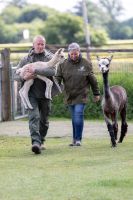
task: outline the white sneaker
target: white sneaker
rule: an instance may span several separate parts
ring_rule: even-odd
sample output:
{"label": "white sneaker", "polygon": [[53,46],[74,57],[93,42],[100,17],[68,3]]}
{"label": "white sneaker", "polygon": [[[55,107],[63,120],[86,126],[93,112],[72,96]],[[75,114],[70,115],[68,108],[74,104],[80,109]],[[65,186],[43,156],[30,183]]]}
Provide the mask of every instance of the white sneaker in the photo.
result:
{"label": "white sneaker", "polygon": [[46,150],[46,146],[43,144],[41,144],[41,150]]}
{"label": "white sneaker", "polygon": [[81,146],[81,141],[76,141],[75,147],[76,146]]}

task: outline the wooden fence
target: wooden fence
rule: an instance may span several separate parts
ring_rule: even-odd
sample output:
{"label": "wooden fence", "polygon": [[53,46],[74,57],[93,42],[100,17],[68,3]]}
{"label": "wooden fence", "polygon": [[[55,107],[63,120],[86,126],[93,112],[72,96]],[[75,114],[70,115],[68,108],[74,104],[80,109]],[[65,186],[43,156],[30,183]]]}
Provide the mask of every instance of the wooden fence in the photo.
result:
{"label": "wooden fence", "polygon": [[[15,86],[13,78],[13,69],[11,65],[11,54],[14,53],[28,53],[25,51],[19,51],[11,50],[6,48],[2,50],[1,49],[1,54],[0,73],[0,121],[8,121],[16,119],[16,110],[15,106],[17,103],[17,110],[19,110],[20,111],[19,116],[25,116],[26,112],[22,104],[18,95],[15,90],[16,87]],[[90,53],[94,53],[98,54],[103,52],[108,53],[120,52],[127,53],[133,53],[133,49],[99,49],[93,48],[83,47],[82,46],[81,51],[87,53],[87,55],[90,55]],[[54,52],[58,49],[58,48],[63,47],[66,49],[66,46],[61,46],[57,45],[53,46],[48,46],[48,48]],[[17,91],[18,89],[18,84],[17,86]]]}

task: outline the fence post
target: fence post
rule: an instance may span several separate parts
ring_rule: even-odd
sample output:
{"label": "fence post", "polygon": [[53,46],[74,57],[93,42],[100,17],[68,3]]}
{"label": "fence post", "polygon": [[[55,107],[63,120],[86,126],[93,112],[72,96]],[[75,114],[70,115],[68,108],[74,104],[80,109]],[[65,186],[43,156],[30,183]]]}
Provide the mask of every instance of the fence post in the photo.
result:
{"label": "fence post", "polygon": [[1,51],[1,57],[2,73],[1,89],[2,91],[2,104],[1,108],[2,112],[1,121],[8,121],[12,120],[11,107],[11,86],[10,75],[11,71],[10,62],[10,50],[6,48]]}
{"label": "fence post", "polygon": [[0,122],[2,118],[1,119],[2,108],[1,110],[2,106],[2,102],[1,104],[2,100],[2,96],[1,87],[2,77],[1,72],[2,72],[1,59],[0,62]]}

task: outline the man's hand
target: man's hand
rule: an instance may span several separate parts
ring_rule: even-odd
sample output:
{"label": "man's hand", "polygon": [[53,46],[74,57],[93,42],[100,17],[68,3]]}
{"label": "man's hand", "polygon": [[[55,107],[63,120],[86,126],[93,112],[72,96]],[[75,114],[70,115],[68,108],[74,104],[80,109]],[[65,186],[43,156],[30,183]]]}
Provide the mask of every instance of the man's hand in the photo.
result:
{"label": "man's hand", "polygon": [[36,78],[35,71],[32,67],[27,67],[24,71],[23,75],[23,79],[26,80],[32,79]]}
{"label": "man's hand", "polygon": [[23,77],[24,80],[35,79],[36,77],[37,76],[33,74],[28,72],[29,73],[26,73]]}
{"label": "man's hand", "polygon": [[35,74],[35,70],[32,66],[32,64],[30,68],[29,66],[28,69],[29,73]]}
{"label": "man's hand", "polygon": [[95,103],[99,101],[100,101],[100,96],[94,96],[94,101]]}

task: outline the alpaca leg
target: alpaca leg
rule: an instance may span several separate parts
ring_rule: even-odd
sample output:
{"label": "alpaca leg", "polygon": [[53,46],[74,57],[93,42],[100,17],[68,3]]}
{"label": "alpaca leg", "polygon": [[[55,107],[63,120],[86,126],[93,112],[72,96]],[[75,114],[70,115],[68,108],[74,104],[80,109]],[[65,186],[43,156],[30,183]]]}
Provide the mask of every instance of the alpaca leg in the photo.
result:
{"label": "alpaca leg", "polygon": [[23,101],[26,108],[27,106],[27,110],[29,107],[29,109],[33,109],[32,105],[31,105],[28,97],[28,93],[30,88],[34,81],[32,80],[34,79],[30,79],[30,80],[25,81],[23,88],[21,92],[21,96],[23,99]]}
{"label": "alpaca leg", "polygon": [[126,104],[120,114],[122,122],[121,127],[121,135],[120,136],[119,143],[123,143],[122,142],[127,132],[127,130],[128,126],[126,120]]}
{"label": "alpaca leg", "polygon": [[27,106],[27,110],[29,107],[29,109],[33,109],[33,108],[29,100],[28,93],[24,91],[22,91],[22,94],[25,102]]}
{"label": "alpaca leg", "polygon": [[53,82],[51,80],[49,81],[50,80],[46,81],[46,86],[45,97],[52,100],[51,93],[52,88],[53,84]]}
{"label": "alpaca leg", "polygon": [[21,98],[23,104],[26,110],[27,109],[28,109],[27,105],[23,96],[22,90],[23,92],[23,87],[19,90],[19,94]]}
{"label": "alpaca leg", "polygon": [[53,84],[53,82],[49,79],[46,77],[39,75],[37,75],[37,79],[38,78],[44,81],[46,84],[45,97],[52,100],[51,93],[52,88]]}
{"label": "alpaca leg", "polygon": [[[112,122],[109,117],[109,114],[104,112],[103,115],[104,113],[104,117],[108,130],[108,131],[110,135],[112,147],[116,147],[116,141],[115,137],[114,130],[112,123]],[[113,118],[112,117],[112,119],[113,119]]]}
{"label": "alpaca leg", "polygon": [[109,124],[107,124],[107,126],[111,139],[111,141],[112,147],[116,147],[116,143],[115,136],[114,132],[113,125]]}
{"label": "alpaca leg", "polygon": [[118,123],[116,121],[114,124],[113,122],[113,126],[114,132],[115,140],[117,140],[118,128]]}

